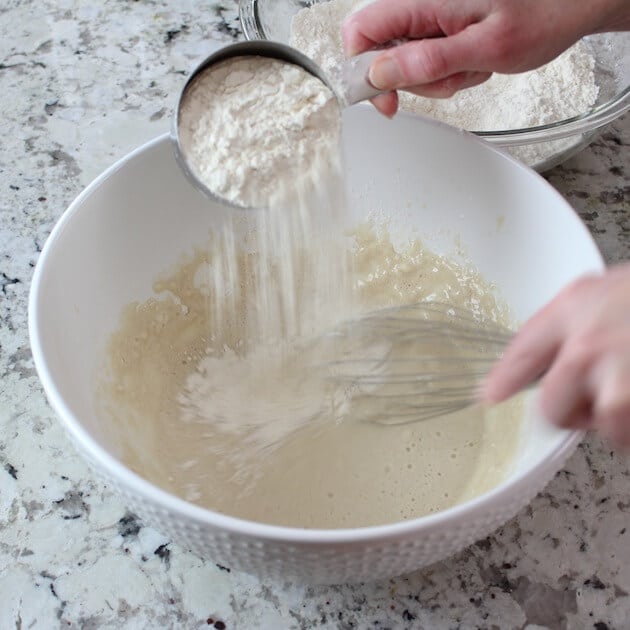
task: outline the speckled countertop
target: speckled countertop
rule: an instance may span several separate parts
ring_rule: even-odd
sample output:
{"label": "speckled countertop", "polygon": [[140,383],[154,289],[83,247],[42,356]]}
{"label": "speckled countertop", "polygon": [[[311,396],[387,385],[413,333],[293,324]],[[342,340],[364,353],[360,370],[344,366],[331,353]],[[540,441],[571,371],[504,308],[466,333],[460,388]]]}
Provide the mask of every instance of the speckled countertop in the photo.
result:
{"label": "speckled countertop", "polygon": [[[46,402],[33,367],[27,336],[27,296],[33,268],[45,239],[67,204],[93,177],[132,148],[167,129],[173,100],[188,69],[205,54],[211,40],[229,41],[240,36],[235,1],[105,0],[5,0],[0,7],[0,490],[0,629],[40,627],[121,628],[203,627],[228,628],[597,628],[630,628],[630,458],[611,450],[595,438],[589,438],[535,502],[500,530],[446,562],[399,579],[362,586],[316,587],[265,584],[195,557],[127,513],[123,502],[100,484],[75,455]],[[630,115],[608,128],[598,142],[547,176],[589,224],[608,262],[630,258]]]}

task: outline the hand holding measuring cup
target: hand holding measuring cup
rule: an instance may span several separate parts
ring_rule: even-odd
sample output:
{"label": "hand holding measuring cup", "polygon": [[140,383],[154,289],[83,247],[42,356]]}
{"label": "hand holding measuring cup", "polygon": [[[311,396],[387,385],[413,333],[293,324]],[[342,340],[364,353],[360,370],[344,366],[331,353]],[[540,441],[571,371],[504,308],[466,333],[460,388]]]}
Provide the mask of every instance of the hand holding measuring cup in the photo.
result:
{"label": "hand holding measuring cup", "polygon": [[549,62],[585,35],[630,29],[630,11],[627,0],[599,0],[595,2],[577,2],[569,0],[437,0],[378,0],[350,15],[343,25],[344,47],[349,57],[400,38],[407,38],[408,42],[385,51],[372,64],[369,73],[370,83],[388,93],[375,98],[373,102],[382,113],[391,116],[397,111],[398,101],[395,91],[400,89],[430,98],[447,98],[459,90],[475,86],[487,80],[493,72],[509,74],[532,70]]}

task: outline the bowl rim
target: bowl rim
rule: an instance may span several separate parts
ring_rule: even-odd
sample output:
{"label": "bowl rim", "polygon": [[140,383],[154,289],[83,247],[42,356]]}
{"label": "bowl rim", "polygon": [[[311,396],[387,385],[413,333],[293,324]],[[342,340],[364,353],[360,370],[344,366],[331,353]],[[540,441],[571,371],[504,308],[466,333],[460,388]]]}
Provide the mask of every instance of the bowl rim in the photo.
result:
{"label": "bowl rim", "polygon": [[[76,214],[81,213],[85,201],[112,176],[131,162],[150,152],[170,145],[170,136],[167,132],[135,148],[106,169],[81,191],[64,212],[49,235],[37,262],[30,289],[28,305],[28,328],[34,364],[48,400],[65,429],[73,439],[74,447],[81,446],[82,454],[87,453],[89,463],[99,465],[128,492],[140,496],[144,501],[204,526],[227,531],[232,534],[284,544],[293,544],[315,547],[324,544],[350,545],[408,539],[413,535],[433,531],[463,516],[484,515],[493,504],[509,504],[511,496],[527,493],[533,476],[547,483],[550,474],[560,468],[584,436],[584,431],[567,431],[553,450],[530,469],[500,483],[481,495],[436,513],[426,515],[409,520],[364,527],[329,529],[303,528],[266,524],[228,515],[190,503],[153,484],[126,466],[97,441],[68,406],[56,386],[55,378],[49,368],[40,333],[42,317],[41,294],[47,268],[47,259],[52,256],[60,236]],[[537,177],[573,216],[593,246],[600,270],[605,268],[603,258],[592,236],[575,211],[556,189],[536,173],[509,155],[466,133],[475,142],[512,163],[515,167],[529,172],[531,177]],[[461,131],[435,120],[426,120],[425,124],[441,127],[447,133],[462,135]]]}
{"label": "bowl rim", "polygon": [[[510,147],[533,144],[557,140],[588,133],[606,125],[621,116],[630,109],[630,86],[627,86],[613,98],[593,108],[588,112],[547,124],[520,128],[488,131],[482,130],[467,130],[491,143],[504,147]],[[247,40],[269,40],[264,31],[258,12],[258,0],[239,0],[239,18],[242,32]],[[410,114],[417,118],[427,118],[423,114]],[[364,102],[357,106],[367,106]]]}

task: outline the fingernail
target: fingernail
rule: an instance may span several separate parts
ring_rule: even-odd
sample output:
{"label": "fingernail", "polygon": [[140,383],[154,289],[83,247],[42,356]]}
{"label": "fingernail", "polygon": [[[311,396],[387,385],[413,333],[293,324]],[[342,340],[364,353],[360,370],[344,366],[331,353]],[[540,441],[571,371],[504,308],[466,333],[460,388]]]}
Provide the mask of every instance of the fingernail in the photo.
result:
{"label": "fingernail", "polygon": [[393,90],[400,86],[403,80],[402,72],[399,64],[395,57],[391,55],[383,55],[375,60],[370,69],[369,76],[369,80],[375,88],[385,90]]}

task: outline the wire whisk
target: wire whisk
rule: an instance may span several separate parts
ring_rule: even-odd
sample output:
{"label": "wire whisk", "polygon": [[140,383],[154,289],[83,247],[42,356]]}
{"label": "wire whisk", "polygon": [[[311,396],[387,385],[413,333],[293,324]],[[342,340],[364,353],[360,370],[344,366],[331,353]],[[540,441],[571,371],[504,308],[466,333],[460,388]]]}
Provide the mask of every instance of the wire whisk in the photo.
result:
{"label": "wire whisk", "polygon": [[352,417],[365,421],[389,425],[413,423],[456,412],[475,403],[479,386],[493,364],[502,354],[514,333],[507,327],[477,316],[470,311],[444,303],[427,301],[411,305],[382,309],[342,324],[325,336],[329,345],[326,357],[327,377],[346,392],[350,401]]}

